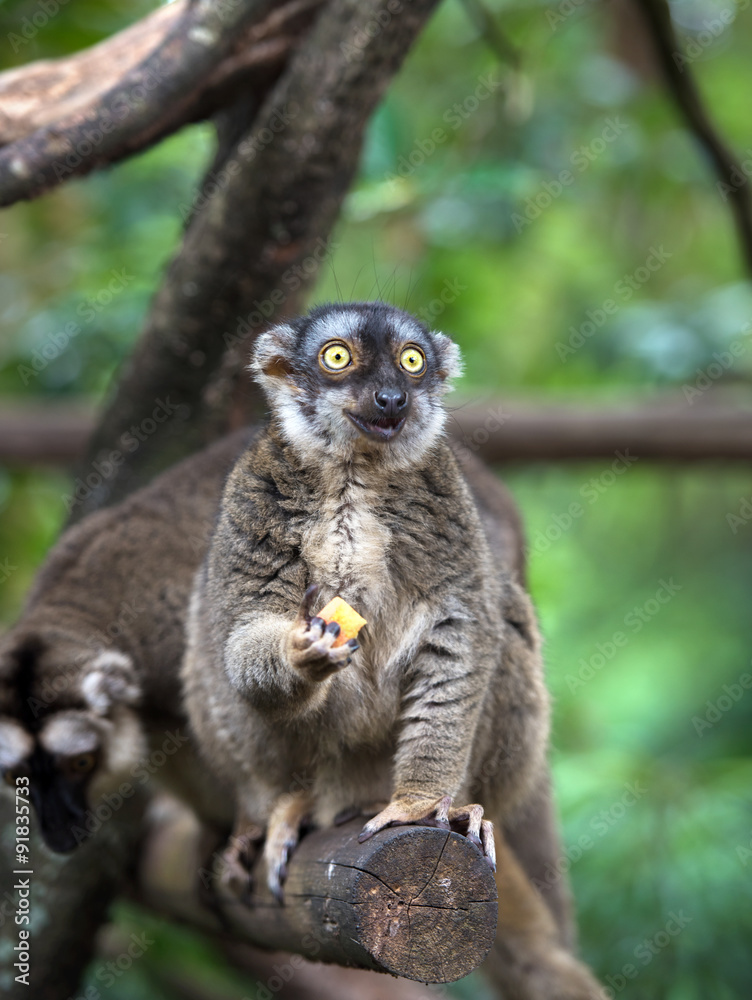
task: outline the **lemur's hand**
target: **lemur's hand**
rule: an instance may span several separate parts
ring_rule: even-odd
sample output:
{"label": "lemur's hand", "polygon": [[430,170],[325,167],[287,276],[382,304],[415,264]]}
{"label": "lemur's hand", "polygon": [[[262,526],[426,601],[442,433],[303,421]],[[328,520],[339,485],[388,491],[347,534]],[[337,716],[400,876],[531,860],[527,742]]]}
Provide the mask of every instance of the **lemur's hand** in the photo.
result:
{"label": "lemur's hand", "polygon": [[355,638],[336,648],[332,647],[340,632],[340,626],[335,622],[326,623],[322,618],[310,616],[310,610],[318,592],[318,585],[311,585],[306,591],[296,619],[287,638],[287,655],[290,665],[308,681],[319,683],[350,664],[353,653],[360,647]]}
{"label": "lemur's hand", "polygon": [[452,807],[452,798],[446,795],[438,800],[415,795],[404,795],[393,799],[388,806],[366,824],[358,839],[362,843],[380,830],[389,826],[402,825],[417,825],[437,827],[459,833],[466,837],[480,849],[491,867],[496,871],[496,858],[492,822],[483,819],[484,811],[482,805],[474,804],[462,807]]}

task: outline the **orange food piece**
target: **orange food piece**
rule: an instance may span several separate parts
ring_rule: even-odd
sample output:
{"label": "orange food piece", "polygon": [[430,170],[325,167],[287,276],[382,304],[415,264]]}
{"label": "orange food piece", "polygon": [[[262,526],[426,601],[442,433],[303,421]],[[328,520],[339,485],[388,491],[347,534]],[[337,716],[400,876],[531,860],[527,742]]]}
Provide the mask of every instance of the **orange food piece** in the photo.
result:
{"label": "orange food piece", "polygon": [[317,617],[321,618],[328,623],[335,621],[340,625],[341,630],[332,647],[339,647],[351,639],[356,638],[360,630],[368,622],[340,597],[334,597],[322,610],[317,613]]}

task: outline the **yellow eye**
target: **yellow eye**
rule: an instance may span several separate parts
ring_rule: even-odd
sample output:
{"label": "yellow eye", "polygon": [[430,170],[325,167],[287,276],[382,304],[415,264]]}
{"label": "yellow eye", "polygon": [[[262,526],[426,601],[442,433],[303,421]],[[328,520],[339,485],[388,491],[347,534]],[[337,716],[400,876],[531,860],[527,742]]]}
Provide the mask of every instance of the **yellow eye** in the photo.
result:
{"label": "yellow eye", "polygon": [[323,348],[319,356],[321,365],[327,370],[338,372],[343,370],[351,364],[352,360],[352,356],[350,351],[343,343],[330,343]]}
{"label": "yellow eye", "polygon": [[92,753],[86,753],[88,754],[83,754],[73,759],[72,764],[73,770],[80,774],[84,774],[90,772],[93,768],[96,762],[96,756]]}
{"label": "yellow eye", "polygon": [[404,349],[400,356],[400,364],[411,375],[419,375],[424,372],[426,364],[425,354],[416,346],[411,346]]}

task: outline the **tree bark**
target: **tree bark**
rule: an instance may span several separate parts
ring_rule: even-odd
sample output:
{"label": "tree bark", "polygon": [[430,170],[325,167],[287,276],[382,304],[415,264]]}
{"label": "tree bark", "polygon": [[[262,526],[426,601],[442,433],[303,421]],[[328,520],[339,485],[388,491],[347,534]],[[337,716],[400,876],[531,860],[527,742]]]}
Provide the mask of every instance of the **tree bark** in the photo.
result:
{"label": "tree bark", "polygon": [[[30,137],[41,129],[61,130],[75,121],[91,121],[102,113],[102,103],[108,94],[123,91],[123,80],[138,71],[139,66],[164,43],[168,35],[185,15],[187,0],[175,0],[101,43],[67,57],[38,61],[0,73],[0,149]],[[187,123],[205,119],[226,104],[228,95],[243,89],[267,89],[269,76],[281,70],[293,46],[298,42],[324,0],[290,0],[274,9],[257,24],[253,24],[233,37],[231,48],[204,80],[197,79],[193,96],[184,105],[164,107],[160,135],[148,141],[152,142]],[[110,165],[140,150],[132,141],[119,148],[114,141],[93,166]]]}
{"label": "tree bark", "polygon": [[[219,435],[234,419],[243,420],[254,407],[262,408],[244,372],[250,342],[266,324],[299,312],[309,286],[334,247],[329,236],[357,168],[365,128],[390,79],[398,69],[437,0],[410,0],[393,13],[394,0],[332,0],[259,112],[253,127],[240,137],[225,161],[220,184],[194,217],[152,307],[143,335],[124,369],[112,399],[93,438],[83,476],[90,472],[94,460],[106,461],[129,427],[142,439],[136,452],[96,489],[89,503],[77,507],[77,517],[94,507],[113,503],[160,469]],[[155,426],[152,412],[160,404],[170,410],[170,418]]]}
{"label": "tree bark", "polygon": [[236,0],[232,4],[218,5],[207,0],[197,0],[183,8],[182,14],[169,27],[161,43],[85,110],[80,108],[0,150],[0,206],[8,206],[21,199],[33,198],[60,182],[83,174],[148,145],[166,132],[172,123],[183,120],[242,33],[265,15],[273,0]]}

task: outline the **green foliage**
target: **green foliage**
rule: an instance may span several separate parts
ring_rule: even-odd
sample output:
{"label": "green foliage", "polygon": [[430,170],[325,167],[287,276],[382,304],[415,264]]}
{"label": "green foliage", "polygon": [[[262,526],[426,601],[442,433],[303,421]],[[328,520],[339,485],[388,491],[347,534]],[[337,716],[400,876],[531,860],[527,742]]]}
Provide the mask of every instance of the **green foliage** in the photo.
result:
{"label": "green foliage", "polygon": [[[748,401],[752,307],[728,210],[705,161],[656,82],[643,72],[643,46],[616,5],[488,3],[522,58],[514,72],[489,48],[460,3],[449,0],[435,16],[371,125],[360,176],[335,235],[338,248],[316,291],[316,299],[384,296],[458,337],[466,358],[465,398],[534,391],[542,397],[632,402],[656,389],[694,387],[700,373],[735,344],[737,359],[717,382],[740,381],[739,401]],[[554,696],[554,768],[563,825],[564,856],[578,901],[583,952],[616,994],[686,1000],[750,995],[752,812],[750,808],[752,695],[739,680],[752,672],[749,658],[752,525],[732,518],[752,493],[747,470],[736,465],[685,469],[638,462],[611,475],[609,463],[504,469],[524,513],[531,546],[531,585],[546,636],[549,680]],[[6,212],[0,224],[0,390],[9,402],[98,401],[135,340],[149,301],[178,240],[184,215],[211,150],[211,132],[205,126],[189,129],[132,161]],[[733,6],[731,0],[677,0],[673,7],[697,76],[721,127],[743,156],[752,144],[747,115],[752,12],[740,2],[736,21],[708,45],[705,25]],[[0,474],[0,558],[15,568],[0,585],[0,615],[12,621],[34,572],[65,518],[62,473],[8,469]],[[109,999],[176,996],[167,972],[176,961],[208,995],[239,998],[254,991],[226,974],[216,955],[191,936],[122,910],[115,931],[123,940],[145,925],[158,943],[105,993]],[[139,14],[147,5],[80,0],[65,6],[7,61],[12,63],[69,52],[105,36]],[[5,41],[39,4],[7,0],[0,8],[0,40]],[[69,322],[79,326],[63,349],[36,371],[32,361]],[[480,996],[475,977],[454,989],[455,996]],[[124,287],[107,295],[114,274],[125,273]],[[583,511],[563,528],[572,503]]]}

